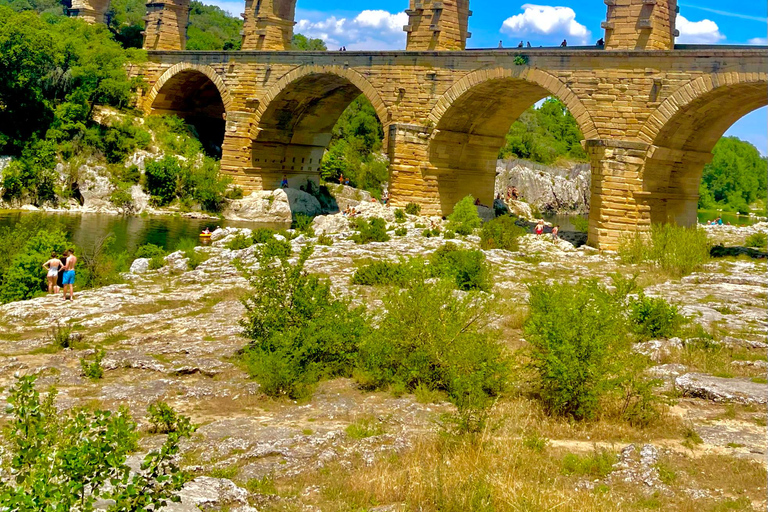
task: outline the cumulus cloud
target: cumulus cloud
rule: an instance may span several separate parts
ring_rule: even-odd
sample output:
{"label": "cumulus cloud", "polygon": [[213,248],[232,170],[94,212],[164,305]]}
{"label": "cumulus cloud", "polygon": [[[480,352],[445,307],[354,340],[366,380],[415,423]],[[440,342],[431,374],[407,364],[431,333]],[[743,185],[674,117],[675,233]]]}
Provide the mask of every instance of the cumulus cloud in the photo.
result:
{"label": "cumulus cloud", "polygon": [[751,45],[761,45],[763,46],[768,45],[768,38],[764,38],[756,37],[758,38],[753,38],[748,40],[748,44]]}
{"label": "cumulus cloud", "polygon": [[405,49],[406,35],[402,27],[408,23],[408,16],[405,12],[393,13],[382,10],[364,10],[352,19],[331,16],[323,20],[313,21],[306,19],[298,20],[294,29],[294,33],[300,33],[308,37],[323,39],[331,51],[345,45],[348,50],[400,50]]}
{"label": "cumulus cloud", "polygon": [[561,38],[568,39],[570,44],[587,44],[591,38],[591,33],[586,27],[575,20],[576,14],[573,9],[567,7],[524,4],[522,7],[523,13],[510,17],[503,22],[501,32],[515,37],[534,36],[543,36],[548,40],[559,43]]}
{"label": "cumulus cloud", "polygon": [[676,42],[680,43],[695,44],[714,44],[726,39],[724,35],[720,33],[718,25],[713,21],[706,19],[695,22],[691,22],[681,15],[677,15],[676,26],[681,35],[677,38]]}

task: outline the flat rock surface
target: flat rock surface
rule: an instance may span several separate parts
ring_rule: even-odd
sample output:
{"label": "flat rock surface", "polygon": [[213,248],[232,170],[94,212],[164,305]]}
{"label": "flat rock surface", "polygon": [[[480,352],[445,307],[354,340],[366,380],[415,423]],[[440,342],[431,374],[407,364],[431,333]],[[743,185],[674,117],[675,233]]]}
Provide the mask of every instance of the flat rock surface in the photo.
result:
{"label": "flat rock surface", "polygon": [[746,378],[724,378],[696,373],[688,373],[675,378],[675,386],[686,395],[703,398],[719,402],[732,402],[748,404],[768,404],[768,385],[764,383],[758,383]]}

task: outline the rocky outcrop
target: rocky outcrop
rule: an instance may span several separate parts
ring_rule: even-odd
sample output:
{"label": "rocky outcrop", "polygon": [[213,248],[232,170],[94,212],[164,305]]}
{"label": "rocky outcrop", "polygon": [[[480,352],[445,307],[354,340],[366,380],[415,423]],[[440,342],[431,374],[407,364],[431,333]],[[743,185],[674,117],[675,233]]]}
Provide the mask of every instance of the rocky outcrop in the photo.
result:
{"label": "rocky outcrop", "polygon": [[554,213],[587,213],[589,208],[591,176],[589,164],[579,164],[569,168],[563,168],[551,167],[522,160],[499,160],[497,164],[495,193],[506,197],[507,188],[511,186],[516,188],[520,199],[534,206],[543,212]]}
{"label": "rocky outcrop", "polygon": [[758,383],[746,378],[724,378],[698,373],[688,373],[675,379],[675,386],[686,395],[711,400],[717,402],[733,402],[747,404],[768,404],[768,384]]}
{"label": "rocky outcrop", "polygon": [[282,223],[291,221],[293,216],[299,213],[310,216],[318,215],[323,212],[319,201],[312,195],[297,189],[288,188],[275,190],[256,191],[241,199],[230,201],[223,212],[224,218],[230,220],[238,220]]}

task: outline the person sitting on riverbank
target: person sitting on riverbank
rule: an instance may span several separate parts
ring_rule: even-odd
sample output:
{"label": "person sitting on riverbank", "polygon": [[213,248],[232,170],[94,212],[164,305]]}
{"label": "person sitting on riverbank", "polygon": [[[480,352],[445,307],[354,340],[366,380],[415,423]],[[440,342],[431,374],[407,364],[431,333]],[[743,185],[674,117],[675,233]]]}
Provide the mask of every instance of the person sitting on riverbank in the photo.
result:
{"label": "person sitting on riverbank", "polygon": [[48,285],[48,294],[56,293],[57,289],[57,281],[59,272],[62,268],[62,264],[55,252],[52,252],[49,259],[42,265],[47,271],[47,275],[46,277]]}

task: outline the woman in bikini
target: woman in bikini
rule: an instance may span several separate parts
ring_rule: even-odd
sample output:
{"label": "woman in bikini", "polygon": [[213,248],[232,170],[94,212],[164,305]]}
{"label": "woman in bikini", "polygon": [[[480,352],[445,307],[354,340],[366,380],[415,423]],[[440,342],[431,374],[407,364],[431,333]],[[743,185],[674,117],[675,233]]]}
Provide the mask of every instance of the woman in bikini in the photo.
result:
{"label": "woman in bikini", "polygon": [[55,252],[51,252],[51,258],[43,264],[43,268],[47,270],[47,274],[48,292],[50,294],[56,292],[55,288],[57,287],[57,281],[59,273],[62,267],[60,259],[56,256]]}

